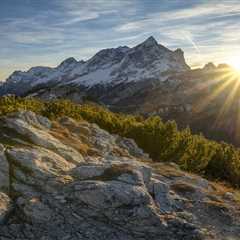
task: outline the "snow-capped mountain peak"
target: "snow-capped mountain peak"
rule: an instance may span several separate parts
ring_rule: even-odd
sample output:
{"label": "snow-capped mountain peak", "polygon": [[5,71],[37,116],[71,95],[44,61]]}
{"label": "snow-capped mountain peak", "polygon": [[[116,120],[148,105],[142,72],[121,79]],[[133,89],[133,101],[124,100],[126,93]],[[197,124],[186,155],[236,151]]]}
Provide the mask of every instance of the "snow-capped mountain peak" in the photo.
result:
{"label": "snow-capped mountain peak", "polygon": [[78,62],[75,58],[71,57],[66,59],[58,66],[59,68],[64,67],[71,64],[76,64]]}
{"label": "snow-capped mountain peak", "polygon": [[20,85],[24,82],[26,90],[21,89],[21,93],[30,89],[39,84],[46,84],[49,82],[63,85],[72,84],[81,85],[89,88],[96,85],[109,85],[107,84],[115,85],[121,83],[143,81],[149,79],[164,80],[161,73],[168,72],[179,72],[189,70],[190,68],[185,62],[183,51],[179,49],[172,51],[160,44],[151,36],[143,42],[132,48],[125,46],[116,48],[104,49],[95,54],[93,57],[86,61],[78,61],[72,57],[65,60],[55,68],[43,67],[32,67],[29,71],[25,72],[18,71],[13,73],[6,81],[4,84],[4,91],[12,90],[17,93],[18,93],[16,85]]}
{"label": "snow-capped mountain peak", "polygon": [[158,46],[158,43],[153,36],[150,36],[150,37],[146,39],[143,43],[139,44],[137,47],[141,46],[145,47],[149,47],[150,48],[151,47]]}
{"label": "snow-capped mountain peak", "polygon": [[134,48],[134,49],[138,49],[138,50],[140,49],[144,51],[145,50],[157,51],[158,53],[161,52],[171,52],[171,50],[170,50],[164,46],[158,43],[154,37],[152,36],[150,36],[150,37],[146,39],[146,40],[135,47]]}
{"label": "snow-capped mountain peak", "polygon": [[128,47],[117,47],[119,48],[104,49],[100,51],[91,58],[87,63],[88,67],[92,69],[93,70],[97,69],[102,66],[106,65],[110,66],[119,62],[120,62],[125,55],[126,53],[129,49]]}
{"label": "snow-capped mountain peak", "polygon": [[85,62],[83,61],[78,62],[75,58],[71,57],[69,58],[68,58],[62,62],[58,67],[57,65],[57,69],[62,72],[69,71],[67,70],[72,70],[78,63],[82,64]]}

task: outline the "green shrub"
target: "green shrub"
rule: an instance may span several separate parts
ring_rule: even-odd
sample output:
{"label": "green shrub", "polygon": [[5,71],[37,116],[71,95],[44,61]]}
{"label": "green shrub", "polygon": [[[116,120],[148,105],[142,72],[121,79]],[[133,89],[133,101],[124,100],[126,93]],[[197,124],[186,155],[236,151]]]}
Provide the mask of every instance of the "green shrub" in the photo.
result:
{"label": "green shrub", "polygon": [[35,112],[54,120],[64,116],[70,117],[77,120],[83,119],[98,125],[111,133],[134,139],[139,146],[152,157],[154,161],[173,161],[180,165],[182,169],[200,174],[204,174],[208,177],[227,181],[235,186],[240,186],[240,150],[226,143],[218,143],[207,139],[201,135],[193,135],[189,128],[179,131],[174,121],[163,122],[160,117],[150,117],[145,119],[141,116],[125,115],[111,112],[97,105],[79,105],[67,100],[57,100],[48,102],[44,102],[33,98],[22,98],[10,96],[0,98],[0,115],[5,115],[9,113],[21,110],[27,110]]}

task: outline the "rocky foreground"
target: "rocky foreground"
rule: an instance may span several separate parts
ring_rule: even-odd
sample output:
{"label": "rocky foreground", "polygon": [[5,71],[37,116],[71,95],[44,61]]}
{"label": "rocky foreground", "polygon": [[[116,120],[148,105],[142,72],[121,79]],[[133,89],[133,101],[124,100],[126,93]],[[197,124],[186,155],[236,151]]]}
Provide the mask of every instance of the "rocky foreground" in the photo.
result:
{"label": "rocky foreground", "polygon": [[61,119],[57,122],[52,122],[31,112],[20,112],[0,118],[0,240],[10,239],[19,240],[37,239],[42,240],[78,240],[82,239],[97,240],[133,240],[137,239],[166,240],[230,239],[235,240],[240,239],[240,197],[236,191],[231,191],[218,184],[210,182],[200,177],[182,172],[173,164],[154,163],[132,140],[112,135],[101,129],[97,125],[84,122],[76,122],[68,118]]}

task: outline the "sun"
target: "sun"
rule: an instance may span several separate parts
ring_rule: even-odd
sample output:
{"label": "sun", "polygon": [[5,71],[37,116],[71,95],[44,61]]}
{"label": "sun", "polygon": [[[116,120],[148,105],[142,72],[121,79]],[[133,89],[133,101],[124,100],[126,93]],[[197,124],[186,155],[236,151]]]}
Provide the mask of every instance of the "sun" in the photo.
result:
{"label": "sun", "polygon": [[240,54],[239,56],[235,56],[229,59],[229,61],[228,61],[231,66],[238,72],[240,73]]}

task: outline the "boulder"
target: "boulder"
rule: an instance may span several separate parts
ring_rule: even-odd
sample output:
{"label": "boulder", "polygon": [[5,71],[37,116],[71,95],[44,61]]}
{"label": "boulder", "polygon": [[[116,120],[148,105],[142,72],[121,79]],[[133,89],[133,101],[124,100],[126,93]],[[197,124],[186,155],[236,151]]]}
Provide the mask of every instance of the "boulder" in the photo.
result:
{"label": "boulder", "polygon": [[[47,149],[36,147],[34,148],[23,148],[9,149],[6,153],[8,158],[11,163],[13,179],[12,184],[13,189],[18,192],[22,187],[19,190],[19,184],[15,183],[21,183],[20,187],[25,184],[27,186],[34,186],[42,189],[43,190],[48,190],[51,186],[55,186],[58,177],[69,171],[76,166],[72,163],[71,163],[55,153]],[[45,185],[51,179],[56,181],[51,181],[52,185]],[[24,187],[23,189],[22,195],[26,191]]]}
{"label": "boulder", "polygon": [[69,161],[73,163],[78,163],[84,160],[81,154],[71,147],[63,144],[57,139],[50,134],[47,130],[42,128],[46,126],[50,127],[52,125],[44,118],[37,118],[35,114],[31,112],[20,112],[20,118],[17,114],[15,119],[13,114],[10,118],[5,118],[4,123],[7,128],[12,129],[22,136],[31,143],[44,148],[50,149],[63,157]]}

